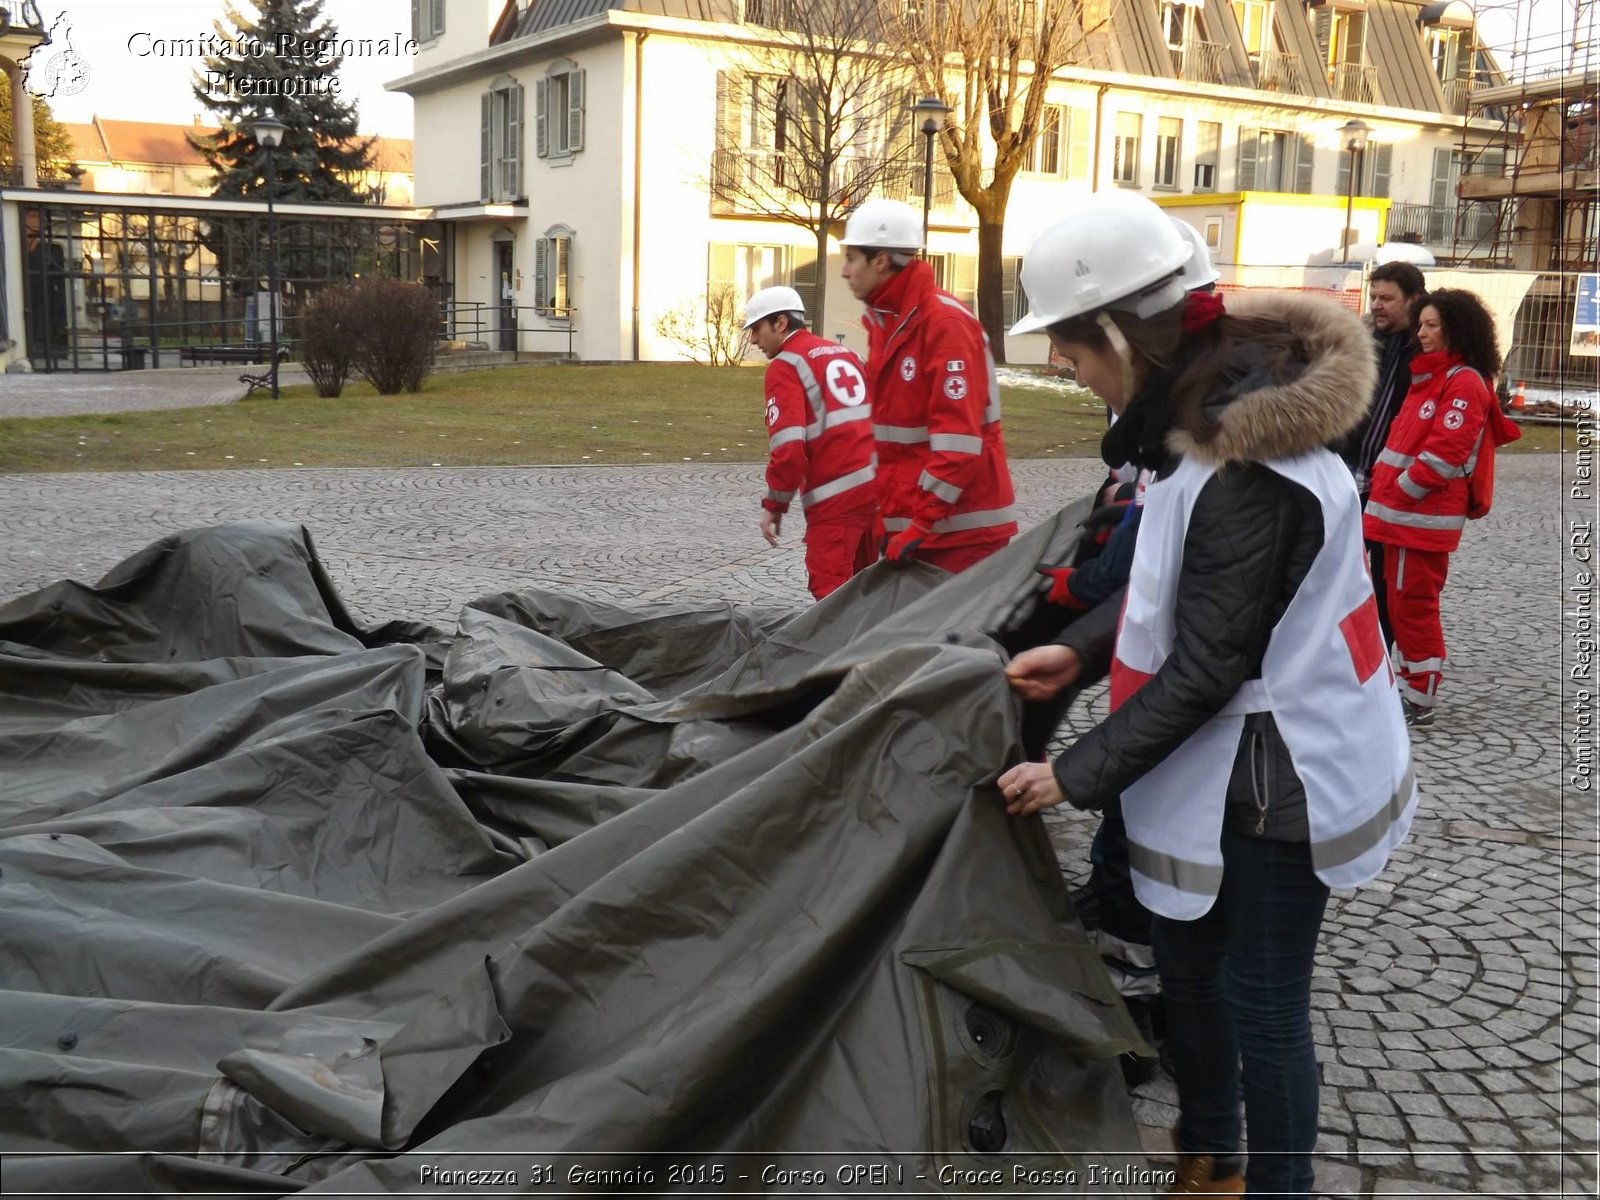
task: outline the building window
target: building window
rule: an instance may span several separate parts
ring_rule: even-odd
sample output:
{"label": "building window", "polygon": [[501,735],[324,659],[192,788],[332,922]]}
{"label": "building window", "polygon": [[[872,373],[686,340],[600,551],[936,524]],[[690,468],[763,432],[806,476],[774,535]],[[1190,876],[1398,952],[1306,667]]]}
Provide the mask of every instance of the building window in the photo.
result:
{"label": "building window", "polygon": [[1272,48],[1271,32],[1272,6],[1269,0],[1234,0],[1232,7],[1241,32],[1246,53],[1253,60],[1258,59],[1261,54]]}
{"label": "building window", "polygon": [[1061,147],[1063,127],[1067,122],[1066,111],[1059,105],[1046,105],[1042,111],[1040,130],[1030,146],[1024,170],[1036,173],[1051,175],[1059,175],[1061,168]]}
{"label": "building window", "polygon": [[569,60],[560,60],[549,67],[546,76],[538,81],[536,87],[536,151],[538,156],[556,162],[567,160],[583,148],[585,116],[584,108],[585,72]]}
{"label": "building window", "polygon": [[570,319],[573,313],[571,283],[573,230],[564,226],[554,226],[535,242],[535,308],[541,315],[558,320]]}
{"label": "building window", "polygon": [[926,256],[933,271],[936,286],[952,294],[972,311],[976,313],[977,301],[977,256],[973,255],[934,253]]}
{"label": "building window", "polygon": [[1241,127],[1239,139],[1237,190],[1308,194],[1312,193],[1315,156],[1314,139],[1309,135],[1298,135],[1290,132]]}
{"label": "building window", "polygon": [[1188,3],[1177,0],[1167,0],[1162,7],[1162,21],[1166,44],[1169,49],[1181,50],[1193,39],[1194,23],[1194,7]]}
{"label": "building window", "polygon": [[1007,328],[1023,318],[1029,312],[1029,302],[1021,282],[1020,273],[1022,261],[1021,257],[1008,257],[1003,260],[1003,323]]}
{"label": "building window", "polygon": [[412,0],[411,9],[412,39],[420,43],[432,40],[443,34],[445,30],[445,0]]}
{"label": "building window", "polygon": [[1118,112],[1116,116],[1113,150],[1113,181],[1125,186],[1137,186],[1142,130],[1142,115],[1135,113]]}
{"label": "building window", "polygon": [[[1389,193],[1389,182],[1393,147],[1391,143],[1370,142],[1362,155],[1361,177],[1356,182],[1355,195],[1374,197],[1387,197]],[[1335,194],[1341,196],[1350,195],[1351,171],[1353,154],[1348,150],[1340,150],[1338,155]]]}
{"label": "building window", "polygon": [[1162,117],[1158,119],[1156,142],[1156,157],[1153,184],[1155,188],[1176,189],[1180,188],[1179,175],[1181,158],[1182,122],[1179,118]]}
{"label": "building window", "polygon": [[1035,173],[1066,178],[1086,178],[1089,174],[1089,156],[1092,113],[1085,109],[1073,109],[1058,105],[1048,105],[1042,110],[1040,131],[1030,146],[1023,170]]}
{"label": "building window", "polygon": [[1202,121],[1197,126],[1193,189],[1198,192],[1212,192],[1217,190],[1218,183],[1217,179],[1221,134],[1221,123]]}
{"label": "building window", "polygon": [[524,89],[514,79],[502,76],[481,97],[480,166],[480,196],[483,200],[504,202],[517,199],[523,195],[521,165]]}

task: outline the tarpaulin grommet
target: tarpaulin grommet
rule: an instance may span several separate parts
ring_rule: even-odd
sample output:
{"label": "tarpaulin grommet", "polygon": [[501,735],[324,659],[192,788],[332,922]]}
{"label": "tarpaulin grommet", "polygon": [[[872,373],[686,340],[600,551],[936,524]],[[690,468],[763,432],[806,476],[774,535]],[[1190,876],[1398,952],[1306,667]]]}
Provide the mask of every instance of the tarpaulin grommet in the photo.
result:
{"label": "tarpaulin grommet", "polygon": [[968,1007],[964,1015],[966,1031],[973,1044],[985,1057],[997,1060],[1006,1058],[1015,1050],[1018,1040],[1018,1033],[1015,1023],[993,1010],[981,1004],[974,1003]]}
{"label": "tarpaulin grommet", "polygon": [[968,1123],[967,1140],[973,1151],[982,1154],[995,1154],[1005,1149],[1008,1141],[1008,1132],[1002,1109],[1003,1093],[997,1089],[983,1094]]}
{"label": "tarpaulin grommet", "polygon": [[57,1047],[63,1051],[69,1051],[75,1048],[78,1043],[78,1036],[72,1032],[67,1032],[60,1035],[57,1039]]}

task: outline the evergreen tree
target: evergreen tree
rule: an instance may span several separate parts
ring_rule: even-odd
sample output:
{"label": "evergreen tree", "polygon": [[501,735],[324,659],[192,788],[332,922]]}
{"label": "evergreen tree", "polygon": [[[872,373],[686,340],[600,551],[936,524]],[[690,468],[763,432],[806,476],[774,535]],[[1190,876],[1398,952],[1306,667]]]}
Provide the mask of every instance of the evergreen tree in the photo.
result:
{"label": "evergreen tree", "polygon": [[373,140],[357,138],[357,107],[336,91],[342,55],[319,55],[317,43],[337,39],[337,27],[323,16],[323,0],[251,0],[253,16],[242,12],[229,0],[224,19],[213,22],[215,44],[192,82],[194,96],[216,115],[220,129],[215,135],[190,138],[213,168],[215,195],[246,196],[264,193],[268,187],[268,152],[255,141],[250,122],[268,114],[287,125],[281,144],[271,153],[277,180],[270,185],[274,199],[355,202],[365,199],[360,175],[370,164]]}
{"label": "evergreen tree", "polygon": [[[74,156],[74,148],[70,134],[55,118],[47,102],[41,97],[27,93],[32,104],[34,128],[34,145],[38,176],[41,181],[65,179]],[[0,168],[9,173],[15,166],[12,126],[12,101],[9,79],[0,71]]]}

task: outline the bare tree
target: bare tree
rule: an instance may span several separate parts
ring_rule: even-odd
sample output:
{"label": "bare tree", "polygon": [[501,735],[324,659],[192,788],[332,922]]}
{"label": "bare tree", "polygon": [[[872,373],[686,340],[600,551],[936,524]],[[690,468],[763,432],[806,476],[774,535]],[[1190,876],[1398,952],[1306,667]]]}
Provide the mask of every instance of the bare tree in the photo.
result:
{"label": "bare tree", "polygon": [[884,59],[879,15],[870,0],[746,0],[744,18],[757,40],[741,49],[742,67],[719,72],[717,142],[710,185],[714,211],[774,217],[812,232],[817,249],[813,318],[820,319],[826,303],[828,239],[852,209],[869,196],[903,188],[910,162],[908,99],[911,79],[904,63]]}
{"label": "bare tree", "polygon": [[713,284],[705,295],[685,299],[657,315],[654,328],[659,336],[678,345],[694,362],[714,366],[734,366],[742,362],[749,350],[749,337],[743,326],[742,299],[730,284]]}
{"label": "bare tree", "polygon": [[955,105],[939,138],[958,191],[975,209],[978,221],[978,315],[990,339],[997,362],[1004,361],[1002,236],[1011,188],[1043,126],[1049,81],[1059,67],[1088,58],[1090,37],[1104,28],[1110,6],[1107,0],[880,0],[885,35],[892,50],[911,64],[919,91]]}

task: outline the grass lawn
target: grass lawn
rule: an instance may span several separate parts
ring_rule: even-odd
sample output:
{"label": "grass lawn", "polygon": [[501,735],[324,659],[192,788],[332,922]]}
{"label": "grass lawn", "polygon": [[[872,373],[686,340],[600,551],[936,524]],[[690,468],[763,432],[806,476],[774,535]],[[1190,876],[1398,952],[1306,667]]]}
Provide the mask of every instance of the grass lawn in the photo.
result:
{"label": "grass lawn", "polygon": [[[351,385],[339,399],[318,399],[307,384],[286,389],[280,401],[257,397],[226,406],[130,413],[0,420],[0,473],[76,471],[363,466],[445,466],[763,461],[766,454],[760,367],[708,368],[670,365],[614,367],[536,367],[435,375],[417,395],[377,397],[366,384]],[[1003,387],[1005,441],[1012,459],[1094,456],[1104,424],[1103,409],[1093,398],[1061,381],[1050,387]],[[1516,449],[1557,449],[1557,429],[1530,426]]]}

